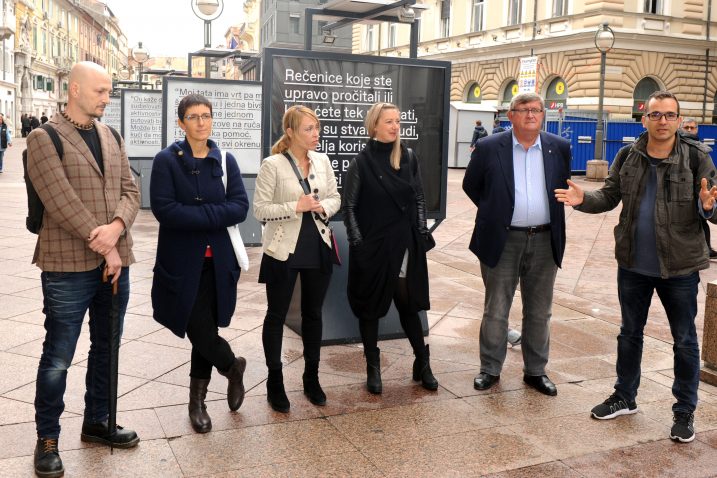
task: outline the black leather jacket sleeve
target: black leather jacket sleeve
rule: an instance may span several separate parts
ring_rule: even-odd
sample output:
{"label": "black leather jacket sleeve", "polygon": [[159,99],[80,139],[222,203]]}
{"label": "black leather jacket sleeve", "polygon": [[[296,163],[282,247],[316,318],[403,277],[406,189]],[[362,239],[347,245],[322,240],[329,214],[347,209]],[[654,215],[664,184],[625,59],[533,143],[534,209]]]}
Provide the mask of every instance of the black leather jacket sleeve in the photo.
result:
{"label": "black leather jacket sleeve", "polygon": [[413,186],[416,196],[416,209],[417,213],[416,218],[416,225],[418,232],[424,235],[429,233],[427,226],[426,207],[419,164],[418,159],[414,152],[410,149],[409,156],[409,162],[412,163],[413,182]]}
{"label": "black leather jacket sleeve", "polygon": [[359,167],[355,159],[353,159],[344,178],[342,204],[344,223],[347,231],[348,241],[350,245],[355,246],[361,245],[363,239],[360,231],[356,214],[356,210],[359,202],[361,187],[361,181],[359,171]]}

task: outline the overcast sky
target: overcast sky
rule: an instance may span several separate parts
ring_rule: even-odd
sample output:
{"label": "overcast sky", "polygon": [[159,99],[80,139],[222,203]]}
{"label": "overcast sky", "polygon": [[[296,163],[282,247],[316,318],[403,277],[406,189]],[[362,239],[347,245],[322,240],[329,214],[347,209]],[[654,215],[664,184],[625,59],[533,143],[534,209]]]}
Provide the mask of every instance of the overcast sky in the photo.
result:
{"label": "overcast sky", "polygon": [[[127,38],[128,46],[133,47],[141,40],[151,57],[172,56],[186,57],[187,53],[199,50],[204,47],[204,22],[193,13],[191,0],[103,0],[119,20],[121,28]],[[239,24],[244,21],[243,0],[224,0],[224,8],[222,14],[212,22],[212,47],[224,42],[224,34],[232,24]]]}

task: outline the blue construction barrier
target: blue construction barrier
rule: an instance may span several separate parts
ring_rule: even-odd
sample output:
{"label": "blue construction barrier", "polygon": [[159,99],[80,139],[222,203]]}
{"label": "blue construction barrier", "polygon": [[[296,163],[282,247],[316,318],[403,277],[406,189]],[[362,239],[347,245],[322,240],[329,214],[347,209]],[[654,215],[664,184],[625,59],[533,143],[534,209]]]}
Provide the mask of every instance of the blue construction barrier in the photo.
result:
{"label": "blue construction barrier", "polygon": [[[571,141],[572,155],[571,169],[573,173],[581,174],[585,172],[588,160],[594,159],[594,150],[596,127],[596,121],[584,120],[579,121],[569,120],[561,121],[547,121],[546,131],[557,134]],[[644,128],[640,122],[606,122],[603,141],[603,157],[611,165],[618,151],[625,145],[629,144],[643,132]],[[706,141],[713,149],[710,156],[717,167],[717,125],[700,125],[698,132],[701,141]],[[510,121],[501,121],[500,125],[510,129]],[[557,132],[560,124],[561,131]]]}

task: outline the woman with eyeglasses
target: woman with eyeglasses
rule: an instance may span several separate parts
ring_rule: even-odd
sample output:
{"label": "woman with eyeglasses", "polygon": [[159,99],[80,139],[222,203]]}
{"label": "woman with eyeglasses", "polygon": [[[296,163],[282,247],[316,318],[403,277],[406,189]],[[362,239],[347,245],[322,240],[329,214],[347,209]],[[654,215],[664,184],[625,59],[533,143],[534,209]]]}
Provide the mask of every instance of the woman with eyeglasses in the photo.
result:
{"label": "woman with eyeglasses", "polygon": [[[182,339],[186,334],[192,344],[188,411],[192,428],[199,433],[211,431],[212,423],[206,409],[205,400],[213,368],[228,379],[227,398],[229,407],[233,412],[241,406],[244,396],[243,375],[247,361],[242,357],[236,357],[227,341],[218,334],[218,327],[228,327],[234,313],[240,269],[226,227],[245,221],[249,204],[237,162],[229,152],[225,154],[225,170],[222,169],[222,153],[215,142],[209,138],[212,132],[212,103],[202,95],[190,94],[182,99],[178,106],[178,125],[185,133],[185,140],[174,143],[157,154],[154,158],[150,186],[151,208],[160,225],[151,295],[155,319]],[[222,176],[226,174],[226,187]]]}
{"label": "woman with eyeglasses", "polygon": [[363,149],[351,162],[343,185],[343,213],[350,246],[348,288],[348,299],[353,312],[357,316],[367,364],[367,388],[370,393],[380,394],[382,390],[380,363],[380,351],[377,346],[379,319],[388,313],[392,300],[398,310],[401,325],[409,340],[415,356],[412,378],[428,390],[437,390],[438,383],[431,370],[428,347],[425,343],[418,311],[430,309],[426,252],[435,245],[427,227],[425,202],[418,159],[413,151],[405,147],[400,140],[400,112],[397,106],[389,103],[377,103],[370,108],[366,116],[365,125],[370,139]]}
{"label": "woman with eyeglasses", "polygon": [[286,111],[282,119],[283,134],[271,149],[272,155],[264,159],[257,177],[253,208],[255,217],[266,225],[262,238],[263,254],[258,281],[265,284],[268,307],[263,326],[262,339],[268,372],[267,387],[267,400],[275,411],[286,413],[290,410],[290,402],[284,389],[281,355],[283,328],[297,278],[300,277],[301,297],[301,332],[304,349],[303,389],[310,402],[321,407],[326,404],[326,396],[320,385],[318,374],[322,333],[322,307],[331,276],[335,257],[328,220],[339,210],[340,202],[335,175],[327,155],[315,151],[319,143],[320,123],[314,111],[304,106],[296,105]]}

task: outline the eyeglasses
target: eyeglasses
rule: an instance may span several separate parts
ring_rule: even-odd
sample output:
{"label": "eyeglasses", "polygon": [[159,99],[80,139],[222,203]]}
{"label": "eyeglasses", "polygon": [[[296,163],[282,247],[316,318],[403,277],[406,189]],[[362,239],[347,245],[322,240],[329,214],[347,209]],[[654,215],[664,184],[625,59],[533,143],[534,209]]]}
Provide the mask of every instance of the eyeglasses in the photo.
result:
{"label": "eyeglasses", "polygon": [[205,114],[197,115],[199,114],[194,114],[186,115],[184,118],[185,121],[195,122],[199,120],[200,118],[204,121],[208,121],[212,120],[212,115],[208,113],[203,113]]}
{"label": "eyeglasses", "polygon": [[680,115],[675,112],[669,112],[665,113],[659,112],[651,112],[644,115],[648,118],[653,121],[660,121],[664,117],[668,121],[676,121]]}
{"label": "eyeglasses", "polygon": [[526,115],[529,113],[533,115],[537,115],[543,113],[544,109],[531,108],[527,108],[529,109],[515,109],[511,110],[512,112],[517,113],[522,115]]}

